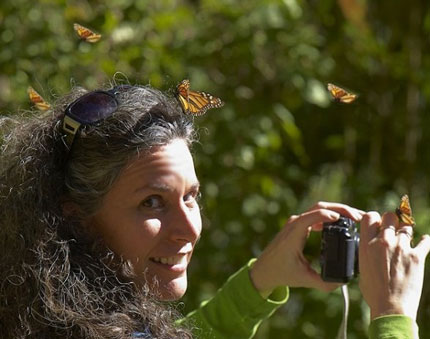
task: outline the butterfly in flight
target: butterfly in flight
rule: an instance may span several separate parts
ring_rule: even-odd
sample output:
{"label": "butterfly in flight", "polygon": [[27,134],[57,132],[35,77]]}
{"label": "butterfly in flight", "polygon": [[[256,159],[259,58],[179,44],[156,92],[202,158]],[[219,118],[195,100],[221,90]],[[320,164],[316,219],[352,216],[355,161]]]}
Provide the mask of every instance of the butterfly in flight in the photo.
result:
{"label": "butterfly in flight", "polygon": [[190,90],[190,82],[187,78],[178,84],[176,91],[176,95],[185,113],[195,115],[197,116],[206,113],[208,109],[213,108],[217,108],[221,107],[225,104],[221,99],[204,92],[194,91]]}
{"label": "butterfly in flight", "polygon": [[44,100],[42,96],[38,93],[30,86],[29,86],[27,90],[30,100],[40,111],[46,111],[50,108],[50,104]]}
{"label": "butterfly in flight", "polygon": [[94,43],[100,40],[101,36],[100,34],[97,34],[92,31],[89,29],[79,24],[75,23],[74,24],[74,29],[77,33],[80,38],[85,41],[92,43]]}
{"label": "butterfly in flight", "polygon": [[412,213],[408,195],[404,194],[401,198],[401,201],[399,206],[395,211],[400,221],[406,224],[414,226],[415,225],[415,221],[412,215]]}
{"label": "butterfly in flight", "polygon": [[327,83],[327,88],[330,93],[336,102],[347,103],[347,104],[351,103],[356,100],[357,96],[356,94],[351,93],[340,87],[330,83]]}

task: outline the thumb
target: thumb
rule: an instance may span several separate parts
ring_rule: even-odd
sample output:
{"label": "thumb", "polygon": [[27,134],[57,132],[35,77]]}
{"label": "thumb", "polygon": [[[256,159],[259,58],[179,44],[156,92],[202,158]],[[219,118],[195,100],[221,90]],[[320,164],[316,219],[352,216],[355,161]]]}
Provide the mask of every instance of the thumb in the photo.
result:
{"label": "thumb", "polygon": [[321,276],[311,265],[307,260],[301,260],[305,270],[302,276],[303,280],[303,287],[308,288],[314,288],[322,291],[329,292],[342,285],[339,283],[327,282],[323,280]]}
{"label": "thumb", "polygon": [[420,241],[415,248],[416,251],[420,257],[424,260],[430,251],[430,236],[426,234],[422,236]]}
{"label": "thumb", "polygon": [[308,272],[308,282],[309,286],[307,287],[315,288],[322,291],[327,292],[333,291],[337,288],[342,285],[341,283],[331,282],[327,282],[322,279],[320,274],[313,270],[313,272]]}

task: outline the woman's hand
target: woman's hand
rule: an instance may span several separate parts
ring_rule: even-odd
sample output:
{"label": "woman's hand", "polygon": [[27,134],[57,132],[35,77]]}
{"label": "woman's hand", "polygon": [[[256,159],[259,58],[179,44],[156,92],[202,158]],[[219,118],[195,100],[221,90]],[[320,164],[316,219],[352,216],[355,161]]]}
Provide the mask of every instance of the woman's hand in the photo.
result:
{"label": "woman's hand", "polygon": [[420,299],[423,283],[425,259],[430,250],[430,237],[425,234],[415,248],[411,248],[412,227],[403,223],[399,224],[397,216],[393,213],[385,213],[382,218],[375,212],[368,212],[363,218],[361,223],[359,255],[360,280],[359,284],[361,292],[371,311],[371,319],[382,315],[395,314],[402,314],[410,317],[415,321]]}
{"label": "woman's hand", "polygon": [[250,272],[250,276],[254,285],[263,297],[269,296],[275,288],[280,286],[299,287],[308,287],[317,288],[322,290],[329,291],[339,286],[339,284],[324,282],[316,271],[311,268],[310,264],[303,255],[303,250],[306,241],[311,231],[321,231],[324,222],[332,222],[338,220],[340,215],[348,217],[356,221],[360,221],[364,212],[343,204],[326,202],[319,202],[303,214],[296,216],[291,216],[284,227],[264,250],[255,263]]}

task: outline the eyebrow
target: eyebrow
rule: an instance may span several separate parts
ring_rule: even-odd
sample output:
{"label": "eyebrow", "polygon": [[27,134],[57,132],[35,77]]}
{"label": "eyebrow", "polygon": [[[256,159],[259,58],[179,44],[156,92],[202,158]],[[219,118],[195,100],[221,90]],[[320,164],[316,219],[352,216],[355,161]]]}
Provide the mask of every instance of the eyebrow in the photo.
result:
{"label": "eyebrow", "polygon": [[[144,190],[150,190],[162,192],[173,192],[175,189],[171,186],[161,183],[154,182],[149,184],[142,187],[137,188],[135,191],[137,193]],[[199,190],[200,186],[200,182],[198,180],[197,182],[196,182],[190,187],[190,191],[195,190]]]}

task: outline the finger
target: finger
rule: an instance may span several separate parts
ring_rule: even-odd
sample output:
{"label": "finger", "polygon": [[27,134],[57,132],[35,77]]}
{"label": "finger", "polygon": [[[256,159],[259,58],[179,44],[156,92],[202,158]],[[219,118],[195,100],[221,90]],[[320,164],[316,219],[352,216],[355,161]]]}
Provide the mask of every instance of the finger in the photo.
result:
{"label": "finger", "polygon": [[415,248],[415,250],[422,259],[424,260],[430,251],[430,236],[426,234],[427,235],[423,235],[420,241]]}
{"label": "finger", "polygon": [[294,233],[296,234],[297,244],[300,244],[301,247],[304,248],[306,241],[310,234],[313,229],[313,225],[317,224],[321,224],[321,225],[325,222],[333,222],[339,219],[340,215],[338,213],[328,210],[317,210],[304,213],[294,220],[291,225],[294,229]]}
{"label": "finger", "polygon": [[381,224],[380,237],[385,239],[390,242],[393,241],[396,235],[396,230],[398,226],[398,219],[396,215],[394,213],[388,212],[389,213],[384,213]]}
{"label": "finger", "polygon": [[316,277],[312,283],[312,288],[315,288],[325,292],[328,292],[332,291],[336,289],[342,285],[341,283],[327,282],[323,280],[322,279],[319,275],[318,277]]}
{"label": "finger", "polygon": [[312,227],[312,231],[322,231],[323,227],[323,223],[321,222],[319,223],[313,224]]}
{"label": "finger", "polygon": [[398,228],[396,233],[398,238],[398,242],[401,247],[404,248],[410,248],[410,245],[413,238],[413,230],[412,226],[404,226],[400,228]]}
{"label": "finger", "polygon": [[372,212],[369,212],[364,215],[360,225],[360,244],[363,243],[367,246],[368,243],[377,236],[381,222],[381,217],[378,212],[370,211]]}
{"label": "finger", "polygon": [[291,222],[297,225],[298,227],[306,229],[310,226],[316,226],[325,222],[330,222],[337,221],[340,217],[339,213],[330,210],[320,209],[315,210],[311,210],[306,212],[302,214],[296,218]]}
{"label": "finger", "polygon": [[279,234],[279,239],[282,239],[284,237],[289,237],[293,236],[295,238],[294,243],[303,249],[304,247],[313,225],[317,224],[321,224],[325,222],[333,222],[339,219],[339,214],[333,211],[319,209],[321,210],[309,211],[304,213],[298,216],[294,216],[290,217],[287,223],[283,229]]}
{"label": "finger", "polygon": [[387,225],[389,226],[381,227],[380,230],[379,235],[381,238],[388,239],[392,240],[396,235],[396,230],[394,225]]}
{"label": "finger", "polygon": [[322,209],[326,209],[335,211],[339,213],[344,216],[348,217],[354,220],[355,221],[360,221],[365,213],[364,211],[355,208],[344,204],[332,202],[326,202],[322,201],[312,206],[310,210]]}
{"label": "finger", "polygon": [[325,282],[323,281],[320,285],[315,288],[319,288],[318,289],[326,292],[330,292],[338,288],[343,285],[341,283],[337,283]]}

